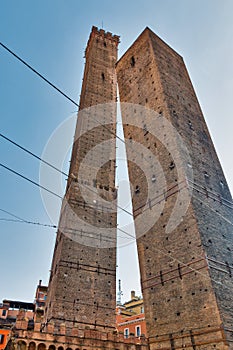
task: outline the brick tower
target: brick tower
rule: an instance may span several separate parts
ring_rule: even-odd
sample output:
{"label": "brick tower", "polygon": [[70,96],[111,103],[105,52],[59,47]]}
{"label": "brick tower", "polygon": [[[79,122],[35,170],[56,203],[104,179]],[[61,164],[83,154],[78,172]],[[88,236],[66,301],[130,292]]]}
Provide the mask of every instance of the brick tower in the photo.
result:
{"label": "brick tower", "polygon": [[[201,111],[200,107],[182,57],[165,43],[147,27],[117,63],[117,75],[121,102],[131,103],[140,106],[138,114],[135,107],[123,106],[122,111],[127,154],[130,159],[128,163],[134,214],[141,279],[150,349],[233,349],[233,276],[232,199],[222,170]],[[159,214],[153,225],[143,232],[140,217],[145,212],[152,212],[155,206],[162,206]],[[184,199],[192,191],[189,204],[180,217],[179,223],[175,223],[175,217],[170,221],[175,206],[182,208]],[[143,166],[139,166],[131,156],[133,142],[139,144],[144,151],[140,154]],[[166,121],[181,135],[182,143],[178,142],[179,137],[166,126]],[[130,107],[135,116],[135,123],[128,121]],[[157,185],[156,196],[151,198],[150,193]],[[158,129],[155,134],[151,133],[150,128],[154,126]],[[189,156],[183,156],[186,146]],[[153,156],[158,166],[154,168]],[[145,159],[147,150],[150,156]],[[175,214],[179,215],[179,208]]]}
{"label": "brick tower", "polygon": [[[110,104],[116,101],[116,81],[115,66],[117,58],[117,49],[119,41],[119,37],[93,27],[90,36],[85,53],[86,61],[76,129],[66,193],[63,202],[52,264],[45,315],[45,322],[47,327],[53,323],[56,329],[66,326],[67,331],[73,327],[81,329],[90,328],[108,331],[115,328],[116,250],[116,212],[107,207],[116,199],[115,178],[115,138],[116,108]],[[97,147],[98,156],[92,151]]]}

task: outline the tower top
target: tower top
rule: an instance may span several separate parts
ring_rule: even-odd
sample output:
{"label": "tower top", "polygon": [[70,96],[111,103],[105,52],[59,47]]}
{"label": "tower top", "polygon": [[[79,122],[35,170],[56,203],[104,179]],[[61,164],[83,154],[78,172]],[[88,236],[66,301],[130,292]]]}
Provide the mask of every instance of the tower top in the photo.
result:
{"label": "tower top", "polygon": [[120,37],[118,35],[114,35],[110,32],[105,32],[105,30],[101,29],[96,28],[98,27],[93,26],[92,29],[89,40],[90,40],[91,37],[96,36],[94,37],[98,36],[102,38],[102,39],[106,39],[116,42],[117,45],[120,41]]}
{"label": "tower top", "polygon": [[90,47],[93,42],[96,42],[97,44],[102,42],[103,46],[108,47],[106,46],[110,46],[107,44],[115,45],[116,49],[120,41],[120,37],[109,32],[106,32],[102,29],[98,29],[97,27],[93,26],[89,38],[85,52],[85,56],[86,58]]}

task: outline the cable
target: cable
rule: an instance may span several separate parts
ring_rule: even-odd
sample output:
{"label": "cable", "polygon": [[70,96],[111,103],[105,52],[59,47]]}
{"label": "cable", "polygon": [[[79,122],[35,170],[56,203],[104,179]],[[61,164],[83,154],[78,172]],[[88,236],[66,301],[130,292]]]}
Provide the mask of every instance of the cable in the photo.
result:
{"label": "cable", "polygon": [[[41,74],[37,71],[30,65],[11,50],[5,45],[4,44],[0,42],[0,45],[12,55],[38,76],[42,79],[67,99],[75,105],[75,106],[80,107],[77,103],[61,90]],[[31,180],[11,169],[7,167],[2,164],[0,164],[1,166],[19,176],[39,187],[42,188],[52,194],[62,199],[62,197],[49,190],[35,182]],[[35,155],[21,146],[15,143],[11,140],[5,137],[1,134],[2,137],[16,145],[16,146],[21,148],[23,150],[44,162],[46,164],[50,166],[54,169],[57,170],[67,176],[69,176],[68,175],[58,169],[50,164],[50,165],[45,161],[44,161],[39,157]],[[100,124],[118,139],[125,144],[125,141],[113,132],[109,128],[104,125],[100,123]],[[117,206],[119,209],[126,211],[118,206]],[[127,211],[126,212],[132,216],[132,214]],[[135,237],[130,235],[131,237],[135,239]],[[125,231],[121,230],[122,232],[126,233]],[[98,123],[99,121],[95,119]],[[90,188],[87,189],[91,190]]]}
{"label": "cable", "polygon": [[[79,107],[81,106],[77,103],[71,98],[61,90],[52,83],[40,73],[36,70],[30,65],[20,57],[7,47],[7,46],[0,42],[0,45],[17,59],[33,72],[47,83],[53,88],[75,105],[75,106]],[[92,119],[99,123],[99,125],[100,125],[107,130],[124,144],[125,144],[125,141],[114,132],[105,125],[101,123],[100,122],[100,121],[93,116],[92,115]],[[150,165],[150,161],[145,158],[145,159]]]}
{"label": "cable", "polygon": [[37,222],[27,221],[23,220],[25,221],[14,219],[0,218],[0,221],[14,222],[17,223],[17,222],[19,223],[23,223],[36,225],[41,226],[54,228],[58,228],[57,227],[56,225],[46,224],[41,223]]}
{"label": "cable", "polygon": [[[9,215],[17,219],[0,218],[0,221],[6,221],[10,222],[21,223],[37,225],[46,227],[57,228],[55,229],[59,228],[57,225],[47,224],[42,223],[33,221],[30,221],[16,215],[8,211],[1,208],[0,207],[0,211]],[[81,236],[83,234],[96,235],[96,232],[89,232],[81,230],[74,229],[72,228],[66,227],[67,230],[72,231],[69,233],[75,233],[79,232]],[[101,234],[99,234],[101,239],[103,238],[101,237],[107,237],[108,239],[108,236]],[[121,238],[126,238],[130,239],[127,237],[118,236]],[[60,230],[62,230],[66,228],[60,227]]]}
{"label": "cable", "polygon": [[[30,65],[20,57],[7,47],[7,46],[0,42],[0,45],[12,55],[38,76],[47,83],[53,88],[57,91],[63,96],[75,105],[75,106],[80,107],[80,105],[71,98],[56,86],[52,83],[40,73],[36,70]],[[107,127],[99,122],[98,120],[93,117],[93,120],[95,120],[117,138],[123,142],[124,144],[124,140],[122,139],[111,130]]]}
{"label": "cable", "polygon": [[4,138],[4,139],[13,144],[17,147],[24,151],[25,152],[29,154],[35,158],[39,160],[52,168],[57,171],[64,175],[69,177],[69,175],[68,175],[64,172],[45,160],[38,156],[34,153],[22,146],[17,143],[4,135],[1,133],[0,132],[0,137]]}
{"label": "cable", "polygon": [[[80,107],[81,106],[77,103],[61,90],[56,86],[52,83],[40,73],[36,70],[24,60],[2,43],[0,41],[0,45],[12,55],[38,76],[51,86],[53,88],[66,98],[71,102],[78,107]],[[4,138],[8,141],[12,143],[26,152],[30,154],[34,157],[43,162],[64,175],[69,177],[69,175],[68,175],[51,164],[50,164],[33,153],[15,142],[11,140],[2,134],[0,134],[0,136]],[[106,129],[118,139],[125,144],[125,141],[115,133],[103,124],[100,123],[100,121],[94,118],[98,123]],[[132,216],[132,214],[126,211],[128,214]],[[149,164],[149,162],[146,157],[145,159]],[[118,122],[118,124],[123,124],[122,122]],[[122,207],[120,209],[125,211]],[[231,201],[230,204],[233,204]]]}
{"label": "cable", "polygon": [[230,220],[226,218],[221,214],[206,203],[197,197],[198,196],[193,195],[192,197],[199,201],[201,203],[202,203],[206,206],[216,214],[220,216],[220,217],[231,225],[233,226],[233,222],[230,221]]}
{"label": "cable", "polygon": [[[0,162],[0,166],[1,166],[7,170],[22,178],[35,185],[39,187],[61,199],[63,199],[64,198],[60,196],[54,192],[48,189],[32,180],[17,172],[10,168],[6,166],[1,163]],[[135,237],[127,232],[119,228],[116,229],[122,232],[128,236],[129,236],[134,239],[135,239]]]}
{"label": "cable", "polygon": [[[96,191],[93,190],[89,187],[85,185],[80,183],[76,177],[75,176],[75,180],[73,176],[72,176],[59,169],[52,164],[43,159],[37,155],[26,148],[20,145],[11,139],[1,133],[0,132],[0,137],[4,138],[7,141],[11,143],[20,149],[29,154],[38,160],[39,160],[45,164],[63,175],[64,175],[69,178],[76,181],[79,185],[83,187],[88,188],[88,190],[96,194]],[[116,204],[115,206],[120,209],[126,213],[131,216],[133,216],[134,215],[122,207]]]}
{"label": "cable", "polygon": [[29,182],[35,185],[40,188],[41,188],[57,197],[61,199],[62,199],[64,198],[54,192],[48,189],[34,181],[21,174],[10,168],[6,166],[1,163],[0,162],[0,166],[1,166],[5,169],[24,179]]}
{"label": "cable", "polygon": [[15,218],[14,220],[12,219],[1,218],[0,220],[5,221],[20,222],[28,224],[32,224],[41,226],[48,227],[57,228],[57,226],[56,225],[40,223],[41,222],[35,222],[27,220],[24,219],[8,211],[1,208],[0,207],[0,211]]}
{"label": "cable", "polygon": [[17,59],[26,66],[37,75],[52,87],[67,99],[71,102],[78,107],[80,106],[72,99],[66,94],[62,91],[56,86],[52,83],[50,81],[37,71],[25,61],[16,54],[6,46],[2,43],[0,41],[0,45]]}

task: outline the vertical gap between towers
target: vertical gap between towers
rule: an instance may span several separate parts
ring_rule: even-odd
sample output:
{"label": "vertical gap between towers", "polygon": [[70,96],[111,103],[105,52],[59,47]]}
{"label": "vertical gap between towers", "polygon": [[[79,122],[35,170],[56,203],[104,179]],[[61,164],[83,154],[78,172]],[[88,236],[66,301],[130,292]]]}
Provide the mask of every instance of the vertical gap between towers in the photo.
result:
{"label": "vertical gap between towers", "polygon": [[[118,203],[117,222],[118,226],[117,237],[117,280],[120,279],[123,293],[121,300],[122,303],[126,301],[130,300],[131,290],[135,291],[137,296],[141,296],[140,275],[138,258],[135,235],[135,230],[132,212],[132,204],[130,190],[130,184],[129,179],[125,144],[116,137],[116,186],[118,190]],[[117,123],[116,132],[118,137],[124,140],[124,135],[121,112],[120,102],[117,102]],[[117,86],[117,101],[120,101],[119,91]],[[132,214],[130,215],[119,208],[121,208],[122,208]],[[130,235],[127,235],[118,229],[125,231]]]}

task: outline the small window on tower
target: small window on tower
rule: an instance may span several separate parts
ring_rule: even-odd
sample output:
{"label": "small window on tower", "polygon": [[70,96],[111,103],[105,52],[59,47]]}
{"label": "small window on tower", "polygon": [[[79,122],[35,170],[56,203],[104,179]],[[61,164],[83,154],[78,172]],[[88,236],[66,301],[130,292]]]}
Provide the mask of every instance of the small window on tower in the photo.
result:
{"label": "small window on tower", "polygon": [[103,72],[101,75],[102,77],[103,82],[105,80],[105,76]]}
{"label": "small window on tower", "polygon": [[134,56],[132,56],[130,62],[131,66],[134,67],[135,65],[135,60]]}

